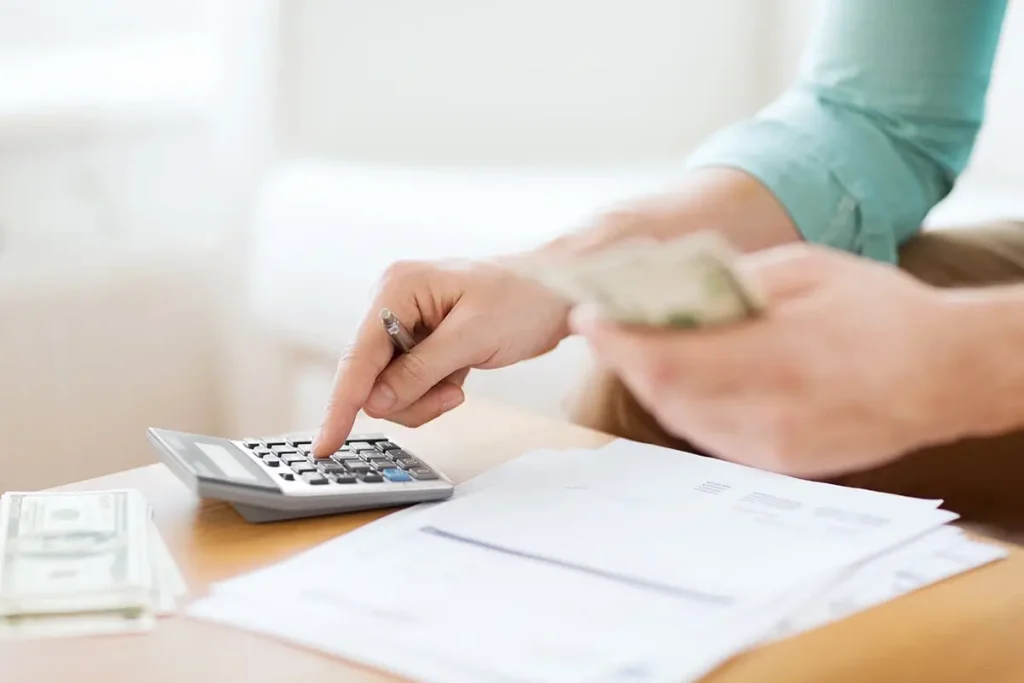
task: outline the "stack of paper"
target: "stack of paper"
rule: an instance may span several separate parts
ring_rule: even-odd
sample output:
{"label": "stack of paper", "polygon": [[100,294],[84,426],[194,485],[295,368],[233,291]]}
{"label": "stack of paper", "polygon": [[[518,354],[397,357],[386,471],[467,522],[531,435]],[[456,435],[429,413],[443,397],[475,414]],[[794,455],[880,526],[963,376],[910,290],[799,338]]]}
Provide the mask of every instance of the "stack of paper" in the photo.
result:
{"label": "stack of paper", "polygon": [[406,509],[273,567],[216,586],[209,597],[191,607],[189,614],[290,640],[424,681],[577,681],[586,683],[695,680],[743,649],[807,630],[1005,555],[1001,548],[973,542],[947,524],[957,515],[937,508],[940,503],[804,481],[667,449],[620,441],[595,451],[533,452],[460,486],[451,501]]}

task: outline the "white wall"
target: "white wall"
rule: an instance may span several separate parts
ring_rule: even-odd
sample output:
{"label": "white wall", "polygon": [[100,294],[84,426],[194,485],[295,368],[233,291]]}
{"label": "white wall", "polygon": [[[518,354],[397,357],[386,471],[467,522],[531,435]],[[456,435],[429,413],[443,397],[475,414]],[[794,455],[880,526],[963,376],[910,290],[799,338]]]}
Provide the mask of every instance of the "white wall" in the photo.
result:
{"label": "white wall", "polygon": [[[819,0],[489,0],[290,0],[283,4],[281,82],[278,116],[279,150],[286,155],[316,155],[360,161],[462,164],[600,164],[674,161],[720,125],[753,112],[780,91],[797,73],[800,55]],[[1019,125],[1024,109],[1024,6],[1010,2],[989,100],[989,115],[971,165],[968,182],[1024,184],[1024,129]]]}
{"label": "white wall", "polygon": [[986,120],[972,159],[972,171],[989,182],[1015,186],[1024,197],[1024,127],[1021,123],[1024,119],[1024,2],[1010,2],[997,56],[987,104]]}
{"label": "white wall", "polygon": [[294,0],[284,5],[280,133],[283,153],[338,156],[349,160],[468,164],[592,164],[675,160],[722,123],[750,113],[772,96],[778,86],[777,17],[794,0],[757,1],[623,0]]}

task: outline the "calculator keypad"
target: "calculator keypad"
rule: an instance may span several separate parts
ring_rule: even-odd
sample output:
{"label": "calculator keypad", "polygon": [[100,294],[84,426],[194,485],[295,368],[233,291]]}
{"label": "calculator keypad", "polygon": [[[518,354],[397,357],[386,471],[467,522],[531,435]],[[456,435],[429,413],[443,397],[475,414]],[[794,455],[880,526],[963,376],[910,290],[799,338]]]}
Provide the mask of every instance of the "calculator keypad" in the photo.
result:
{"label": "calculator keypad", "polygon": [[311,453],[311,441],[307,439],[276,439],[270,440],[246,439],[241,442],[249,453],[269,467],[280,470],[279,477],[288,482],[301,481],[311,486],[397,483],[403,482],[436,480],[440,477],[423,463],[389,440],[369,440],[363,439],[346,442],[331,458],[317,459]]}

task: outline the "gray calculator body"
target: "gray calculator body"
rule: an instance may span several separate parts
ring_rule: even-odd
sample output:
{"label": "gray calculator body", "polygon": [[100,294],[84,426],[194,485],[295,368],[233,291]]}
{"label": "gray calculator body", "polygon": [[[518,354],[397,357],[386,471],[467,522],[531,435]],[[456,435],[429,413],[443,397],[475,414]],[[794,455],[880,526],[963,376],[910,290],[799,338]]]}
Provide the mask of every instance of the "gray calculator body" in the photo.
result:
{"label": "gray calculator body", "polygon": [[337,453],[326,459],[316,459],[309,453],[311,435],[286,435],[279,437],[235,440],[150,427],[147,433],[162,462],[199,497],[229,502],[248,522],[261,523],[441,500],[450,497],[455,489],[453,483],[423,461],[383,436],[375,434],[353,435]]}

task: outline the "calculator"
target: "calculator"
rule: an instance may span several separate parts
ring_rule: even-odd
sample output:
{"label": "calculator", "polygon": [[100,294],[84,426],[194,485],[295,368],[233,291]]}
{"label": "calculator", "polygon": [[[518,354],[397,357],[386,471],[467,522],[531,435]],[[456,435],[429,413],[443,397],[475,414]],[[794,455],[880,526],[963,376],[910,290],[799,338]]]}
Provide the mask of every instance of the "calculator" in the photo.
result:
{"label": "calculator", "polygon": [[350,435],[340,450],[327,458],[319,459],[312,455],[310,434],[262,438],[228,439],[151,427],[146,433],[163,463],[199,497],[227,501],[247,522],[260,523],[441,500],[453,495],[454,484],[434,468],[384,435],[376,434]]}

